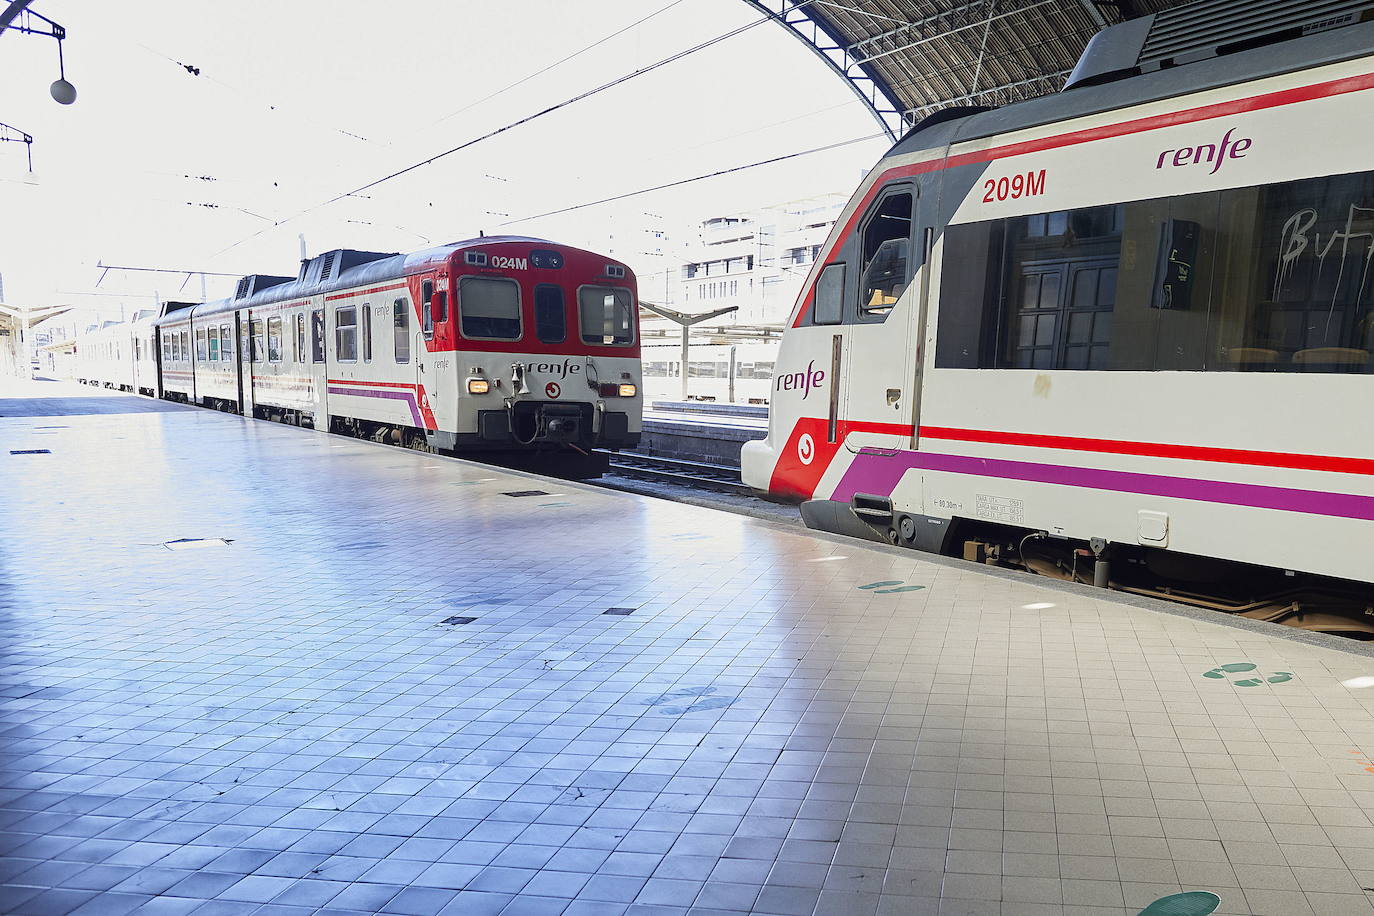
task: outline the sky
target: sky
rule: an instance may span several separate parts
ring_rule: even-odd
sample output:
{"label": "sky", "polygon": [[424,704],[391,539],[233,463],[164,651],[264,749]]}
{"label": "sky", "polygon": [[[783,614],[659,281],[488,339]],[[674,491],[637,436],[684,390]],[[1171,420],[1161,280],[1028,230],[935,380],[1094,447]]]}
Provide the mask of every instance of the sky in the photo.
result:
{"label": "sky", "polygon": [[[783,28],[769,22],[352,196],[349,192],[760,18],[743,0],[460,0],[369,5],[341,0],[103,3],[37,0],[32,8],[64,25],[66,74],[79,93],[75,105],[59,106],[48,94],[58,66],[54,39],[6,31],[0,38],[0,121],[34,135],[32,174],[21,143],[0,143],[0,269],[7,303],[36,306],[69,303],[111,311],[149,306],[154,298],[200,298],[201,278],[101,269],[100,265],[214,272],[296,274],[303,234],[308,255],[340,247],[406,252],[479,234],[519,233],[615,254],[643,274],[662,269],[663,258],[641,256],[642,228],[665,228],[679,248],[689,227],[707,217],[829,193],[849,194],[888,145],[877,123],[843,82]],[[530,217],[648,187],[857,138],[869,139],[794,160],[554,216]],[[224,296],[234,279],[209,277],[204,292]]]}

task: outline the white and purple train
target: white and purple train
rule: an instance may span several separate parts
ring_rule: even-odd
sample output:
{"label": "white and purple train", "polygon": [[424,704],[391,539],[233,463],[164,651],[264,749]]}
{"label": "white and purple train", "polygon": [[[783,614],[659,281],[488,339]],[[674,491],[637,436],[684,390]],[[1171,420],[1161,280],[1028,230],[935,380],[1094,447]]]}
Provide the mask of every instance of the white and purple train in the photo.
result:
{"label": "white and purple train", "polygon": [[769,437],[744,448],[743,478],[758,489],[800,500],[807,524],[951,554],[1075,570],[1067,576],[1129,585],[1132,569],[1150,568],[1176,585],[1231,570],[1233,607],[1265,581],[1277,593],[1296,576],[1320,577],[1341,587],[1374,583],[1374,425],[1366,422],[1374,381],[1374,2],[1264,5],[1267,15],[1234,15],[1217,31],[1218,2],[1204,0],[1105,30],[1092,41],[1062,93],[1002,108],[944,110],[909,132],[872,171],[845,210],[808,279],[782,343],[773,385]]}

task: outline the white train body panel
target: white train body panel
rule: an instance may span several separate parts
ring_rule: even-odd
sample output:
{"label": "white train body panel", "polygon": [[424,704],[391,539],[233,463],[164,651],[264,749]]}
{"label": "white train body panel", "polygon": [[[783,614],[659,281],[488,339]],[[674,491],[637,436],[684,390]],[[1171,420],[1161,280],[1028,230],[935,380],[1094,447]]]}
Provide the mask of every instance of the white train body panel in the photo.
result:
{"label": "white train body panel", "polygon": [[[947,143],[888,156],[859,189],[809,279],[782,345],[772,397],[769,437],[743,449],[745,482],[783,495],[850,506],[856,497],[890,498],[892,510],[934,524],[957,519],[983,520],[1085,540],[1092,538],[1374,582],[1374,427],[1363,420],[1374,386],[1374,198],[1374,68],[1367,46],[1347,59],[1056,120],[960,142],[961,123],[943,127]],[[881,314],[864,315],[865,289],[847,288],[844,318],[833,323],[822,272],[839,263],[867,271],[877,256],[865,248],[876,208],[905,187],[913,197],[905,287]],[[1063,93],[1065,101],[1113,91],[1109,86]],[[969,118],[1015,120],[1015,107]]]}

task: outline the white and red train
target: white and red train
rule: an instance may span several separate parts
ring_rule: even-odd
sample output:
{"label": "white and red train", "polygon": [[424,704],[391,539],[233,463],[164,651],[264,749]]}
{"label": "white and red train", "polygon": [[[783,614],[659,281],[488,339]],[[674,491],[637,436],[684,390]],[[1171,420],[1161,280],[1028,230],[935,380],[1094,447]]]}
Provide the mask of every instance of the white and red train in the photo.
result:
{"label": "white and red train", "polygon": [[78,339],[71,373],[81,380],[210,407],[453,453],[557,454],[561,465],[575,465],[593,449],[633,448],[641,432],[642,406],[636,277],[624,264],[591,252],[528,237],[482,237],[406,255],[337,249],[302,262],[298,277],[244,276],[232,298],[197,304],[170,304],[162,315],[102,329]]}
{"label": "white and red train", "polygon": [[1207,31],[1220,6],[1206,0],[1110,28],[1093,39],[1063,93],[1001,108],[948,110],[917,126],[873,169],[846,208],[808,279],[784,336],[774,377],[768,438],[744,446],[743,478],[758,489],[800,500],[807,524],[961,556],[1049,552],[1116,580],[1129,564],[1149,566],[1182,582],[1199,575],[1203,557],[1271,582],[1298,574],[1374,583],[1374,425],[1366,422],[1374,380],[1374,3],[1292,4],[1270,17],[1227,14],[1225,35]]}

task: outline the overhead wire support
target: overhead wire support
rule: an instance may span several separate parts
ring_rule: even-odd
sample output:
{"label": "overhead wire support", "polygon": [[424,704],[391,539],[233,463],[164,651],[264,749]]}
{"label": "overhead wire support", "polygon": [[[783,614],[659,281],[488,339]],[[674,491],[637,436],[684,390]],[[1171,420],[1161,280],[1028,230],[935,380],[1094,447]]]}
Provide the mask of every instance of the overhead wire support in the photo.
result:
{"label": "overhead wire support", "polygon": [[0,142],[20,142],[25,143],[28,162],[28,171],[32,174],[32,152],[33,136],[8,124],[0,123]]}

